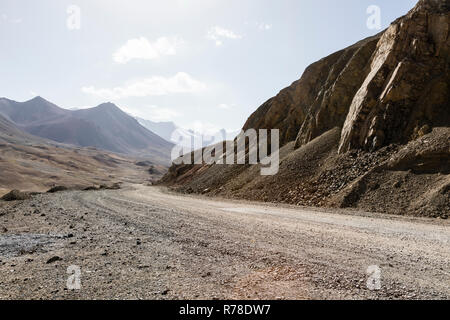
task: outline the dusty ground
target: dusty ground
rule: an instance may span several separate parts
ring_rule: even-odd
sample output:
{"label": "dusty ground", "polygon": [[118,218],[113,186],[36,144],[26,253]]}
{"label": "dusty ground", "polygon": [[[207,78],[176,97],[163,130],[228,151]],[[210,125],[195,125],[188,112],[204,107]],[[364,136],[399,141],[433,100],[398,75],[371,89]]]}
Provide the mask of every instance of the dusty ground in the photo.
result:
{"label": "dusty ground", "polygon": [[[0,299],[39,299],[172,299],[181,298],[204,299],[222,298],[287,299],[450,299],[450,222],[440,219],[408,218],[351,211],[329,211],[305,208],[186,196],[169,193],[164,189],[134,185],[122,190],[92,191],[88,192],[74,191],[39,195],[23,202],[8,203],[0,202]],[[81,268],[81,290],[71,291],[66,289],[67,268],[74,264]],[[381,270],[381,289],[373,292],[366,287],[368,266],[377,265]]]}
{"label": "dusty ground", "polygon": [[0,197],[11,190],[16,189],[24,191],[44,192],[56,185],[61,185],[69,187],[83,187],[120,182],[142,183],[152,180],[157,180],[166,169],[159,165],[154,165],[153,175],[149,171],[150,166],[138,166],[139,159],[129,158],[104,151],[86,148],[77,148],[61,147],[50,145],[24,145],[4,144],[0,143]]}
{"label": "dusty ground", "polygon": [[373,152],[367,152],[355,150],[339,155],[337,149],[341,131],[336,127],[298,149],[294,149],[294,142],[290,142],[280,149],[280,166],[278,174],[271,176],[261,176],[260,165],[186,165],[172,166],[166,176],[162,179],[161,183],[183,193],[196,193],[229,198],[332,208],[348,207],[374,212],[425,217],[446,218],[450,215],[450,128],[435,128],[432,132],[405,145],[390,145]]}

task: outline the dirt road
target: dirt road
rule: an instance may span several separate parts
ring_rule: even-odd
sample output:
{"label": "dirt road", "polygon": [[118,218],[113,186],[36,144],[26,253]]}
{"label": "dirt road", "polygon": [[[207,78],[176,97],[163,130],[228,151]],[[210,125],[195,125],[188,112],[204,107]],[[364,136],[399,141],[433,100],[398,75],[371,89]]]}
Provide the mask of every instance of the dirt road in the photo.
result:
{"label": "dirt road", "polygon": [[[227,298],[256,299],[412,299],[419,298],[450,299],[450,222],[443,220],[427,220],[366,214],[350,211],[338,212],[224,200],[216,200],[172,194],[156,187],[129,186],[124,189],[86,192],[74,191],[51,195],[43,194],[23,202],[0,204],[0,298],[105,299],[223,299]],[[67,280],[74,270],[80,270],[80,290],[67,290]]]}

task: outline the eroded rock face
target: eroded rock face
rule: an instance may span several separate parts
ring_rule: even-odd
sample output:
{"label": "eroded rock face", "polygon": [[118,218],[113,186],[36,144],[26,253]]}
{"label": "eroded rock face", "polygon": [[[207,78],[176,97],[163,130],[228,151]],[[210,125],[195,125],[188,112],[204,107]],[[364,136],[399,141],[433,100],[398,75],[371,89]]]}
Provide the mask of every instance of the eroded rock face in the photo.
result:
{"label": "eroded rock face", "polygon": [[[314,63],[307,68],[300,79],[281,91],[278,95],[264,103],[255,113],[251,115],[244,126],[244,130],[251,129],[280,129],[280,145],[284,145],[290,141],[299,140],[298,146],[311,140],[332,128],[338,123],[342,126],[352,97],[358,88],[360,83],[365,75],[364,69],[370,58],[379,38],[379,35],[361,41],[350,47],[335,53]],[[342,103],[347,99],[347,103]]]}
{"label": "eroded rock face", "polygon": [[322,89],[324,83],[330,73],[330,65],[334,65],[343,55],[343,50],[321,60],[309,66],[305,71],[300,80],[296,81],[290,86],[284,89],[275,97],[270,99],[265,103],[253,114],[249,118],[244,126],[243,130],[252,129],[280,129],[280,144],[283,145],[295,139],[300,128],[306,117],[309,106],[313,104],[317,96]]}
{"label": "eroded rock face", "polygon": [[450,24],[450,0],[421,0],[407,15],[397,20],[386,30],[378,35],[361,41],[350,47],[335,53],[309,66],[300,79],[261,106],[248,120],[243,129],[275,128],[280,130],[281,146],[295,139],[297,148],[307,143],[334,127],[342,128],[339,152],[343,153],[351,149],[364,149],[370,151],[392,143],[406,143],[430,132],[433,127],[450,125],[449,89],[450,81],[449,64],[450,48],[449,34]]}
{"label": "eroded rock face", "polygon": [[311,141],[325,132],[335,127],[342,127],[346,118],[352,98],[360,87],[360,85],[369,72],[369,67],[372,55],[379,40],[380,36],[378,35],[362,41],[351,47],[346,49],[339,62],[330,67],[330,72],[325,84],[317,96],[313,104],[308,107],[307,116],[300,129],[296,138],[296,146],[297,148]]}
{"label": "eroded rock face", "polygon": [[449,0],[422,0],[409,14],[393,23],[383,34],[376,47],[370,66],[370,70],[352,101],[342,132],[339,148],[340,153],[356,148],[372,150],[391,143],[406,143],[428,133],[433,127],[450,125],[449,86],[450,48],[449,33],[450,25]]}

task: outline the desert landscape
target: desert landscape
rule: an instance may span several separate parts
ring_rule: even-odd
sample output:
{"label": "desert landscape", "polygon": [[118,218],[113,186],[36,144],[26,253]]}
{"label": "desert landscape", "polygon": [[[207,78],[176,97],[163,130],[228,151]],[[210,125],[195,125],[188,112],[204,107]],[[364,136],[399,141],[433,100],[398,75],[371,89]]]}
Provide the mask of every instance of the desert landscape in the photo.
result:
{"label": "desert landscape", "polygon": [[[387,29],[323,58],[307,67],[300,78],[261,105],[247,119],[241,130],[279,130],[279,170],[274,175],[261,175],[262,164],[250,164],[250,142],[241,157],[248,160],[243,164],[226,165],[219,163],[176,164],[172,151],[179,144],[171,138],[176,130],[190,139],[202,134],[180,127],[169,121],[154,122],[130,113],[126,105],[104,102],[95,107],[63,108],[39,96],[23,102],[0,97],[0,300],[82,300],[115,299],[180,300],[450,300],[450,40],[450,0],[420,0],[408,13],[392,22]],[[142,98],[146,89],[152,99],[167,99],[171,93],[180,94],[182,102],[188,104],[188,88],[193,90],[196,104],[207,88],[186,73],[179,73],[172,78],[152,77],[135,86],[138,76],[124,86],[107,89],[84,87],[81,91],[114,100]],[[122,49],[112,57],[121,66],[134,59],[150,60],[175,55],[175,47],[160,49],[170,40],[163,38],[153,47],[145,42],[146,59]],[[218,48],[224,47],[222,41],[241,40],[245,37],[216,28],[205,37]],[[176,113],[151,105],[146,109],[176,118]],[[186,153],[190,158],[212,146],[202,142],[200,148]],[[233,115],[233,106],[221,104],[219,108]],[[269,25],[258,25],[258,33],[270,30]],[[136,74],[141,74],[143,63],[132,67]],[[232,133],[214,126],[210,132]],[[198,113],[198,107],[185,108],[192,114]],[[226,148],[213,157],[225,158]],[[268,149],[276,142],[270,137]],[[162,61],[155,69],[167,66]]]}

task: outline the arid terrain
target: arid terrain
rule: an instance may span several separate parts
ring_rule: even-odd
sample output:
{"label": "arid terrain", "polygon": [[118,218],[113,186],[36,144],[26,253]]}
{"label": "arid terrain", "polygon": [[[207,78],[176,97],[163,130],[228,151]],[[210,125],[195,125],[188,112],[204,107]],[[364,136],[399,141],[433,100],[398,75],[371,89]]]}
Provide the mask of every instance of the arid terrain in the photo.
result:
{"label": "arid terrain", "polygon": [[[42,146],[0,145],[0,172],[0,197],[14,189],[22,190],[28,192],[44,192],[55,186],[63,186],[69,188],[81,189],[92,186],[109,185],[119,182],[127,182],[142,183],[158,179],[165,168],[161,166],[153,166],[155,174],[150,174],[149,170],[152,165],[141,166],[135,165],[140,161],[122,156],[97,150],[68,148],[40,145]],[[156,170],[161,170],[159,175]]]}
{"label": "arid terrain", "polygon": [[[276,175],[261,175],[261,164],[222,165],[223,150],[209,154],[220,161],[174,164],[168,169],[174,144],[148,129],[154,127],[169,141],[169,131],[177,127],[173,122],[158,123],[135,118],[112,103],[104,103],[94,108],[64,109],[40,97],[22,103],[0,97],[0,299],[386,299],[450,299],[450,97],[450,0],[419,0],[416,6],[383,31],[311,64],[299,79],[257,108],[244,125],[243,130],[279,130],[279,169]],[[188,109],[187,93],[198,97],[205,86],[182,72],[180,84],[171,78],[153,76],[140,85],[128,84],[126,88],[99,89],[100,93],[120,99],[154,98],[170,106],[169,94],[179,94],[185,113],[199,114],[200,107]],[[250,159],[250,151],[261,146],[261,134],[252,141],[237,157]],[[176,112],[144,102],[146,110],[175,116]],[[218,107],[234,116],[234,111],[224,104]],[[147,71],[143,64],[134,64],[133,70]],[[187,137],[197,136],[196,131],[184,129]],[[71,287],[74,279],[80,280],[81,288]],[[184,150],[186,158],[200,154]],[[111,70],[101,75],[112,80]],[[271,136],[268,149],[277,144]],[[94,92],[97,85],[83,90]]]}
{"label": "arid terrain", "polygon": [[[14,189],[30,192],[44,192],[55,186],[63,186],[69,188],[81,189],[92,186],[109,185],[121,182],[144,183],[158,180],[166,170],[164,162],[158,161],[159,157],[141,157],[137,155],[128,155],[115,153],[93,147],[83,147],[75,145],[65,144],[44,138],[32,135],[24,131],[20,127],[3,116],[0,114],[0,197]],[[34,113],[28,110],[25,115],[29,116]],[[35,113],[40,109],[34,103]],[[51,107],[61,111],[55,106]],[[44,106],[50,103],[45,102]]]}
{"label": "arid terrain", "polygon": [[[450,209],[450,0],[421,0],[406,15],[395,20],[386,30],[326,57],[310,65],[299,79],[260,106],[247,120],[243,130],[279,129],[280,155],[280,171],[274,176],[261,176],[259,165],[242,165],[226,166],[218,164],[182,164],[172,166],[161,183],[181,192],[269,202],[335,208],[357,208],[361,210],[400,215],[449,218]],[[217,158],[223,155],[218,151]]]}
{"label": "arid terrain", "polygon": [[[309,208],[204,198],[174,194],[163,188],[128,185],[123,190],[75,191],[37,195],[23,202],[0,202],[0,299],[9,299],[245,299],[450,299],[450,225],[448,221],[439,219],[409,218],[343,210],[333,212]],[[68,267],[73,265],[81,268],[81,290],[67,290]],[[370,274],[365,273],[371,265],[381,269],[380,290],[370,291],[367,286]]]}
{"label": "arid terrain", "polygon": [[450,212],[450,128],[437,128],[432,132],[404,146],[390,145],[374,152],[367,152],[356,150],[343,154],[337,153],[337,142],[339,138],[339,131],[336,127],[302,147],[295,149],[293,141],[280,148],[280,168],[278,174],[271,176],[260,176],[261,165],[173,165],[160,183],[180,192],[188,194],[192,193],[231,198],[253,200],[268,202],[334,208],[356,208],[367,211],[403,215],[449,218]]}

